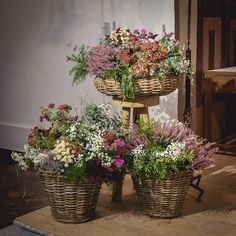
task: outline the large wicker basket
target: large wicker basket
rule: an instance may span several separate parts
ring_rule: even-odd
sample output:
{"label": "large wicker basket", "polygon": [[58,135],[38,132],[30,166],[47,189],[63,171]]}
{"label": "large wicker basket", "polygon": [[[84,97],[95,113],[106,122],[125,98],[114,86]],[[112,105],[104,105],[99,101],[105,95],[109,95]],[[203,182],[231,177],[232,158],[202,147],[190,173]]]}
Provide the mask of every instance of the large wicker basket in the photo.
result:
{"label": "large wicker basket", "polygon": [[192,171],[185,171],[170,175],[169,177],[163,180],[159,180],[155,179],[147,178],[138,179],[133,176],[132,177],[134,185],[139,201],[142,212],[147,215],[154,217],[168,218],[172,218],[182,214],[182,210],[187,193],[193,173]]}
{"label": "large wicker basket", "polygon": [[[168,94],[174,91],[178,86],[178,76],[169,73],[165,79],[153,78],[141,79],[135,80],[136,93],[135,94],[136,97],[143,96],[148,96],[152,95],[163,96]],[[109,96],[117,96],[122,97],[122,93],[120,83],[119,81],[113,80],[104,79],[96,77],[94,81],[94,83],[98,91]]]}
{"label": "large wicker basket", "polygon": [[100,191],[102,180],[100,177],[94,176],[87,176],[85,180],[79,179],[74,182],[69,182],[64,179],[64,177],[50,172],[41,172],[40,175],[42,181],[45,189],[52,215],[56,221],[67,223],[81,223],[87,221],[91,219],[95,216],[95,210],[98,198]]}

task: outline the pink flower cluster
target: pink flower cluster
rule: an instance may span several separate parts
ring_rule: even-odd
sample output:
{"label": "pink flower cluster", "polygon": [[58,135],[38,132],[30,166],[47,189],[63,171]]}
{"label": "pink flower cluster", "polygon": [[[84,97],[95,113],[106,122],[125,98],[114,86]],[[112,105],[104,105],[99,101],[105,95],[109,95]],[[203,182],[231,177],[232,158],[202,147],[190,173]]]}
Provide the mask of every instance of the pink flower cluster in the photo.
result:
{"label": "pink flower cluster", "polygon": [[136,125],[131,132],[130,137],[130,141],[132,146],[136,147],[141,144],[146,145],[151,140],[155,140],[159,142],[168,143],[177,141],[183,143],[187,152],[189,152],[193,150],[195,155],[191,168],[196,170],[201,169],[205,169],[212,166],[214,162],[212,157],[213,153],[217,150],[214,146],[214,143],[207,142],[203,139],[199,137],[189,128],[185,126],[181,123],[177,121],[173,122],[165,122],[161,123],[156,121],[151,127],[149,137],[145,136],[140,133],[140,128]]}
{"label": "pink flower cluster", "polygon": [[103,136],[104,142],[104,148],[108,154],[109,153],[114,157],[113,161],[114,165],[115,168],[119,168],[122,167],[125,162],[124,160],[124,156],[128,154],[129,148],[128,144],[123,139],[119,138],[113,133],[111,131],[107,131]]}
{"label": "pink flower cluster", "polygon": [[88,60],[88,69],[89,73],[94,74],[100,76],[104,73],[105,70],[111,69],[115,66],[114,65],[112,62],[114,60],[116,53],[115,54],[115,49],[113,46],[100,44],[96,47],[93,48]]}

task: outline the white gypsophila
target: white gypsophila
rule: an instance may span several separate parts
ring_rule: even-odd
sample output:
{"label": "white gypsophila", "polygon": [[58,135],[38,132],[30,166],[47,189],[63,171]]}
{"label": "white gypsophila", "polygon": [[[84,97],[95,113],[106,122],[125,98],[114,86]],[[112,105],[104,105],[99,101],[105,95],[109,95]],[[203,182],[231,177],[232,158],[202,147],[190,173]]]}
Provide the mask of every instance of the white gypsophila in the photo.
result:
{"label": "white gypsophila", "polygon": [[185,148],[185,147],[184,143],[179,142],[177,141],[178,142],[174,142],[169,145],[168,146],[165,151],[166,151],[166,152],[169,157],[175,161],[180,157]]}
{"label": "white gypsophila", "polygon": [[179,160],[178,159],[181,155],[185,148],[185,147],[184,143],[179,142],[177,141],[178,142],[173,142],[167,146],[167,147],[164,151],[160,152],[156,151],[158,152],[153,153],[152,157],[155,157],[170,158],[175,161]]}
{"label": "white gypsophila", "polygon": [[82,167],[84,164],[84,158],[83,154],[79,154],[76,158],[75,156],[74,162],[77,167]]}
{"label": "white gypsophila", "polygon": [[68,135],[71,140],[72,140],[76,139],[77,135],[77,129],[76,124],[75,124],[71,125],[71,126],[69,130],[69,135]]}
{"label": "white gypsophila", "polygon": [[89,154],[87,158],[92,159],[97,156],[99,155],[101,147],[103,146],[103,143],[104,141],[102,137],[104,131],[100,129],[97,125],[93,124],[89,130],[84,129],[80,130],[82,131],[81,134],[85,144],[85,147],[84,147]]}
{"label": "white gypsophila", "polygon": [[106,104],[102,104],[99,106],[97,107],[101,108],[104,114],[109,117],[112,115],[112,109],[111,104],[107,103]]}
{"label": "white gypsophila", "polygon": [[144,153],[143,149],[144,145],[142,144],[139,145],[130,152],[132,153],[130,154],[139,156],[142,155]]}
{"label": "white gypsophila", "polygon": [[28,169],[29,167],[29,166],[24,158],[23,154],[17,153],[18,152],[13,152],[11,155],[12,159],[17,162],[19,167],[24,171]]}
{"label": "white gypsophila", "polygon": [[109,166],[112,164],[112,158],[110,156],[109,157],[107,153],[101,153],[99,154],[101,158],[101,161],[102,165]]}
{"label": "white gypsophila", "polygon": [[29,160],[33,163],[35,169],[37,169],[41,167],[46,164],[47,158],[47,154],[43,153],[41,149],[31,147],[29,144],[25,144],[24,146],[25,152],[26,150],[25,154],[25,158]]}
{"label": "white gypsophila", "polygon": [[86,144],[85,148],[89,154],[89,157],[86,157],[92,159],[98,156],[101,158],[102,165],[105,165],[110,166],[112,162],[112,159],[108,154],[101,151],[102,147],[103,147],[104,141],[103,137],[104,131],[99,128],[98,126],[94,125],[93,125],[90,127],[94,130],[91,132],[87,132],[86,140]]}
{"label": "white gypsophila", "polygon": [[17,162],[19,166],[22,170],[26,170],[29,168],[29,164],[32,163],[35,169],[38,169],[45,165],[45,164],[47,160],[47,155],[44,153],[39,149],[31,147],[29,144],[25,144],[24,146],[25,152],[24,154],[15,153],[15,151],[12,155],[12,158]]}

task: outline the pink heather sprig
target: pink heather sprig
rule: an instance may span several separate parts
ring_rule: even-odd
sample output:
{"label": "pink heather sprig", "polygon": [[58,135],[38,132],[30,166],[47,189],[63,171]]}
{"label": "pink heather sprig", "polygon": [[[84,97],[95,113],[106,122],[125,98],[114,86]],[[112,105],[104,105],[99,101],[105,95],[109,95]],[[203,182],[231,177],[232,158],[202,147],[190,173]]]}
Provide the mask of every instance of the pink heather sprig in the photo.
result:
{"label": "pink heather sprig", "polygon": [[195,157],[192,164],[193,169],[204,169],[208,168],[213,165],[214,162],[213,155],[217,150],[217,148],[214,148],[214,143],[208,142],[194,134],[194,132],[190,129],[182,124],[176,122],[173,126],[170,122],[169,126],[169,130],[171,133],[172,137],[176,137],[178,141],[186,143],[185,144],[186,150],[189,151],[194,150],[195,154]]}
{"label": "pink heather sprig", "polygon": [[147,32],[146,29],[143,29],[139,30],[137,29],[133,31],[133,33],[137,38],[141,40],[145,40],[149,41],[151,40],[155,40],[155,39],[158,35],[159,34],[154,34],[151,32]]}
{"label": "pink heather sprig", "polygon": [[153,138],[161,140],[172,141],[177,141],[181,142],[185,144],[186,151],[190,151],[194,150],[195,154],[195,157],[192,164],[192,168],[197,170],[198,169],[205,169],[211,166],[214,162],[213,158],[212,157],[213,153],[217,150],[213,147],[214,143],[207,142],[203,139],[194,134],[194,132],[189,128],[185,126],[181,123],[177,121],[173,122],[165,123],[157,123],[157,124],[153,129]]}
{"label": "pink heather sprig", "polygon": [[175,34],[173,32],[167,33],[166,31],[166,27],[163,23],[162,28],[163,38],[170,38]]}
{"label": "pink heather sprig", "polygon": [[134,125],[131,130],[129,136],[129,142],[131,146],[136,147],[140,145],[146,145],[149,141],[147,137],[142,135],[141,135],[139,126],[138,125]]}
{"label": "pink heather sprig", "polygon": [[115,67],[114,66],[112,62],[114,60],[116,53],[115,49],[113,46],[100,44],[99,46],[93,48],[91,54],[88,59],[88,72],[97,76],[101,76],[105,70],[111,69]]}
{"label": "pink heather sprig", "polygon": [[176,121],[166,122],[161,123],[159,122],[155,122],[152,127],[148,137],[140,134],[140,129],[137,125],[131,130],[130,137],[130,142],[132,146],[136,147],[142,144],[146,145],[149,141],[156,140],[159,142],[174,142],[178,141],[179,142],[184,143],[187,152],[194,150],[195,156],[192,163],[191,168],[196,169],[194,170],[210,168],[214,163],[213,154],[218,150],[214,147],[214,143],[207,142],[203,139],[199,137],[189,128],[185,126],[180,122]]}

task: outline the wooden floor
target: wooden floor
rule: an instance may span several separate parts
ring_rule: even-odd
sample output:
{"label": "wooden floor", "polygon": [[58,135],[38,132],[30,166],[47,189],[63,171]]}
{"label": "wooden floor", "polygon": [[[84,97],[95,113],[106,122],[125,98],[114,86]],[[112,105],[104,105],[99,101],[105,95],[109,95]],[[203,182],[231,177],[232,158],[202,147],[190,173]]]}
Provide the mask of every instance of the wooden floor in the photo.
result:
{"label": "wooden floor", "polygon": [[39,178],[34,172],[30,171],[24,172],[26,173],[19,172],[19,176],[17,176],[17,172],[13,161],[11,161],[10,155],[11,151],[0,149],[0,229],[8,225],[12,224],[16,217],[40,208],[47,205],[47,203],[43,189]]}
{"label": "wooden floor", "polygon": [[[135,235],[180,236],[236,236],[236,156],[215,155],[216,161],[216,165],[213,169],[202,172],[202,178],[201,185],[205,191],[202,202],[197,202],[194,198],[197,192],[191,187],[189,191],[184,208],[183,216],[170,220],[158,219],[154,219],[147,216],[143,216],[139,210],[138,202],[132,184],[131,179],[127,176],[124,186],[124,193],[122,203],[111,203],[111,194],[104,184],[99,198],[95,219],[87,223],[74,225],[57,223],[53,220],[48,207],[44,208],[17,218],[20,221],[39,229],[59,235],[99,235],[115,235]],[[29,188],[28,194],[23,205],[21,197],[22,191],[20,187],[20,182],[17,183],[12,170],[8,171],[2,165],[1,174],[1,207],[3,204],[4,210],[1,209],[1,222],[8,218],[8,222],[15,217],[39,207],[45,206],[45,200],[40,182],[38,182],[38,178],[32,173],[26,175],[28,179],[27,184]],[[7,187],[10,181],[15,182],[10,184],[11,187]],[[9,175],[4,177],[3,171]],[[2,192],[2,186],[6,186],[3,189],[4,195]]]}

